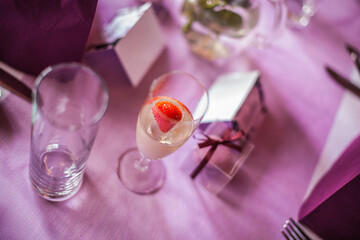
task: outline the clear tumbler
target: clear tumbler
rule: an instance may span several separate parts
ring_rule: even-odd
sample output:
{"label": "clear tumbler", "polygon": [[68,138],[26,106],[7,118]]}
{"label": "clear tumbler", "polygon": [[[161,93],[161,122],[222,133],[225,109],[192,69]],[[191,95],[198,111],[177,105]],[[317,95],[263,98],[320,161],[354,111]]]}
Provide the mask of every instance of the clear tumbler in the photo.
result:
{"label": "clear tumbler", "polygon": [[53,201],[60,201],[65,200],[74,195],[81,186],[85,166],[97,133],[99,123],[106,111],[108,105],[109,97],[107,88],[103,80],[94,72],[89,68],[83,65],[76,63],[67,63],[53,66],[46,68],[39,76],[36,80],[33,92],[32,126],[31,137],[31,152],[29,169],[30,179],[33,186],[38,193],[44,198]]}

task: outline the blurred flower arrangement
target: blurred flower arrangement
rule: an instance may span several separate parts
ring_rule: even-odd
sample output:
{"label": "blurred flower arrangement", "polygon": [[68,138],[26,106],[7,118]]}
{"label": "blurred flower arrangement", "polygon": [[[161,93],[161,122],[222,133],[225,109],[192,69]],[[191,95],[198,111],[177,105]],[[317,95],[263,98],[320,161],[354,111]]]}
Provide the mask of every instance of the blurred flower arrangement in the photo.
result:
{"label": "blurred flower arrangement", "polygon": [[192,50],[199,55],[210,60],[226,57],[230,56],[230,48],[219,38],[237,39],[245,37],[255,28],[259,18],[259,5],[258,0],[185,0],[183,5],[182,12],[186,19],[186,22],[182,29],[189,43]]}

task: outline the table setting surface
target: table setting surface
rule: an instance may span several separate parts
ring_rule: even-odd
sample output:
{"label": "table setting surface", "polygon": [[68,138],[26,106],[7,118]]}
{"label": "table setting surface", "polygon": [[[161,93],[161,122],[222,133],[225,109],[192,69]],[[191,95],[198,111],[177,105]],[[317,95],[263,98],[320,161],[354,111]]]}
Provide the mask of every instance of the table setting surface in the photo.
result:
{"label": "table setting surface", "polygon": [[[137,87],[132,87],[124,70],[120,66],[113,51],[106,51],[96,54],[85,54],[83,61],[102,76],[108,87],[110,97],[108,109],[100,124],[98,133],[88,160],[81,189],[71,198],[62,202],[52,202],[42,199],[33,191],[29,178],[28,168],[29,164],[32,114],[31,104],[11,93],[0,104],[0,239],[281,239],[281,227],[289,217],[296,218],[314,171],[327,139],[345,90],[332,80],[323,67],[328,64],[345,76],[351,76],[353,65],[343,46],[346,42],[360,49],[360,3],[356,1],[319,0],[318,8],[309,25],[301,29],[284,28],[269,48],[261,49],[250,47],[240,54],[221,62],[206,61],[191,52],[176,20],[171,15],[161,16],[166,20],[160,21],[165,41],[165,48]],[[178,70],[190,73],[201,80],[208,89],[218,76],[229,72],[259,70],[267,109],[266,115],[252,138],[255,148],[236,174],[220,193],[216,194],[210,192],[195,182],[181,170],[181,164],[189,157],[189,153],[198,141],[192,137],[177,151],[163,159],[167,171],[165,184],[159,191],[149,195],[140,195],[127,190],[119,179],[116,170],[118,159],[122,153],[136,145],[135,136],[138,113],[144,101],[152,80],[162,73]],[[123,7],[133,1],[121,1],[99,0],[94,22],[95,27],[109,20],[118,8]],[[90,37],[97,32],[93,27]]]}

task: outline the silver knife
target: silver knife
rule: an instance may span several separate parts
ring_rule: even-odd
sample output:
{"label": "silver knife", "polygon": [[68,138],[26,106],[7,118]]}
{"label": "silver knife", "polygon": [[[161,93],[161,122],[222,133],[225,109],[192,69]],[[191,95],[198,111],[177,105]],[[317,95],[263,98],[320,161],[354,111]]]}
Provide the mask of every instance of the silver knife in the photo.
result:
{"label": "silver knife", "polygon": [[0,68],[0,86],[6,89],[20,97],[27,101],[31,103],[32,101],[32,92],[31,88],[30,88],[19,80],[4,70]]}

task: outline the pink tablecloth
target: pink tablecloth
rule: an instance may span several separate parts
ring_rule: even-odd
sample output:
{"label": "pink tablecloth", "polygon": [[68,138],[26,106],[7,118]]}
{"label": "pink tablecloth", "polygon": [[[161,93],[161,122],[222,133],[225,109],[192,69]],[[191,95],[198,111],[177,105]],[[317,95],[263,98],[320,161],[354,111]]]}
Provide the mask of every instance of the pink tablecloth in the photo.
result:
{"label": "pink tablecloth", "polygon": [[[95,57],[87,57],[86,62],[101,74],[109,86],[111,98],[108,111],[103,120],[88,163],[83,186],[75,196],[67,201],[59,203],[48,202],[38,197],[31,188],[28,175],[31,122],[31,105],[11,94],[0,105],[0,239],[281,239],[280,229],[289,216],[296,217],[307,187],[330,129],[343,93],[342,89],[329,78],[322,67],[327,63],[348,76],[352,68],[350,60],[343,46],[347,42],[360,48],[360,5],[358,1],[319,0],[318,11],[307,28],[299,30],[285,29],[270,49],[262,50],[250,48],[243,54],[222,65],[208,62],[193,55],[189,50],[177,26],[171,18],[162,22],[167,47],[137,88],[132,88],[112,52],[106,52]],[[209,87],[219,74],[239,70],[259,69],[269,112],[264,122],[256,134],[254,141],[256,148],[232,182],[217,196],[194,183],[179,168],[180,162],[186,158],[194,143],[191,139],[178,151],[164,160],[167,167],[167,180],[163,188],[155,194],[144,196],[131,193],[120,183],[115,170],[117,159],[122,152],[135,145],[135,131],[137,114],[153,78],[167,71],[176,69],[191,72]],[[99,1],[96,21],[107,21],[116,10],[111,1]],[[124,3],[116,3],[119,7]]]}

